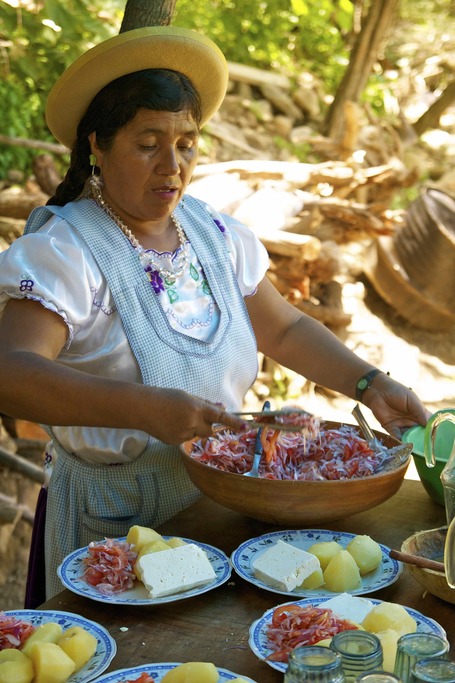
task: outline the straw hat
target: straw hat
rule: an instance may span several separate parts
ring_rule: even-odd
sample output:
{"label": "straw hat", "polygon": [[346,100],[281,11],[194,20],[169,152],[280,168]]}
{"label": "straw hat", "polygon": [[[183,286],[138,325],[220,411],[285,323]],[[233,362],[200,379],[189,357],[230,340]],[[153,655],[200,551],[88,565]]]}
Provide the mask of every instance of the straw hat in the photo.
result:
{"label": "straw hat", "polygon": [[105,41],[89,50],[80,57],[62,74],[53,87],[47,100],[46,119],[49,129],[60,142],[71,148],[76,138],[77,126],[95,95],[112,80],[132,72],[150,68],[166,68],[181,72],[189,78],[201,98],[202,126],[212,117],[222,103],[228,83],[228,70],[224,54],[210,39],[192,30],[168,26],[153,26],[127,31]]}

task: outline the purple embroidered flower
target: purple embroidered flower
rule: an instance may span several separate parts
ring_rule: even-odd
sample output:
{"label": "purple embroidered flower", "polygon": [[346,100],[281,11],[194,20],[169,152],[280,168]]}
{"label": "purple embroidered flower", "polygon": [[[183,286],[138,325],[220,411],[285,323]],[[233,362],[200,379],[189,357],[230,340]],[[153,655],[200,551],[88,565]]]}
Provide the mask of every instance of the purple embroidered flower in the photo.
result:
{"label": "purple embroidered flower", "polygon": [[153,288],[155,293],[157,294],[161,291],[165,292],[164,284],[162,278],[157,270],[153,270],[151,266],[146,266],[145,271]]}
{"label": "purple embroidered flower", "polygon": [[223,224],[217,219],[213,218],[214,221],[217,226],[222,233],[226,232],[225,231],[225,228]]}

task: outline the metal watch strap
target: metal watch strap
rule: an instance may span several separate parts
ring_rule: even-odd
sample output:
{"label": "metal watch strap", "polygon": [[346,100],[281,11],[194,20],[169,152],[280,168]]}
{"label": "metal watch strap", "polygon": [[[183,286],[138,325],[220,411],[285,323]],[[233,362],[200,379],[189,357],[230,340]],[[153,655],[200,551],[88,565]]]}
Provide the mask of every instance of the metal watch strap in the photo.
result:
{"label": "metal watch strap", "polygon": [[373,380],[375,376],[381,373],[382,371],[378,369],[373,369],[361,377],[359,379],[356,384],[355,395],[357,401],[362,401],[362,398],[365,391],[370,387]]}

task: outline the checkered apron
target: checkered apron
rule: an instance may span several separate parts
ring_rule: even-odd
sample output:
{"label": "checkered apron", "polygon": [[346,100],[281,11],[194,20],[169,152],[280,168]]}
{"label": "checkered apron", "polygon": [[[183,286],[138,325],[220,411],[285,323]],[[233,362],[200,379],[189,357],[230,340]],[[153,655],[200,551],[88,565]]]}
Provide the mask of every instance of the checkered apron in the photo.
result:
{"label": "checkered apron", "polygon": [[[220,311],[220,323],[210,342],[197,340],[172,329],[131,244],[109,217],[92,200],[82,199],[62,207],[40,207],[31,213],[25,232],[35,232],[54,214],[63,218],[80,233],[92,252],[110,287],[128,340],[140,368],[143,384],[181,389],[213,401],[222,401],[229,410],[239,409],[245,394],[254,381],[257,371],[257,348],[251,325],[228,253],[225,240],[204,203],[187,195],[183,207],[179,206],[175,212],[195,250]],[[190,504],[200,495],[187,476],[177,447],[166,445],[150,436],[144,452],[132,463],[105,465],[89,463],[64,450],[54,437],[54,446],[58,454],[49,485],[45,537],[46,561],[46,599],[61,591],[56,569],[66,555],[94,540],[124,536],[132,525],[157,526]]]}

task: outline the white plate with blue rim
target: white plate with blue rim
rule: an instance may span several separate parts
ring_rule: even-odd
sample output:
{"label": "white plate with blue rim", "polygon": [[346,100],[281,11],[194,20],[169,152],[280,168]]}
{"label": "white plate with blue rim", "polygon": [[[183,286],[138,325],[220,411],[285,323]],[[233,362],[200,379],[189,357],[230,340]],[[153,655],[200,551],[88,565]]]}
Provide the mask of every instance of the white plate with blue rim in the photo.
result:
{"label": "white plate with blue rim", "polygon": [[[213,546],[188,539],[182,538],[187,543],[193,543],[205,551],[215,573],[215,579],[209,583],[189,590],[157,598],[151,598],[143,583],[139,580],[135,581],[133,587],[122,592],[107,595],[100,592],[96,587],[87,583],[84,578],[84,560],[88,555],[88,546],[78,549],[67,556],[57,570],[58,575],[65,588],[77,594],[99,602],[122,605],[152,605],[168,603],[193,597],[214,589],[226,582],[231,577],[232,567],[228,557],[220,550]],[[120,542],[126,542],[126,536],[114,540]],[[171,536],[163,536],[163,540],[169,540]]]}
{"label": "white plate with blue rim", "polygon": [[[323,605],[329,598],[307,598],[302,600],[298,600],[273,607],[266,611],[261,618],[257,620],[250,626],[249,633],[249,645],[251,650],[259,659],[264,661],[273,668],[283,673],[287,670],[287,662],[281,662],[268,660],[267,657],[273,654],[274,650],[267,634],[268,629],[271,624],[274,610],[285,605],[297,605],[303,607],[313,606],[318,607],[323,607]],[[404,606],[405,611],[416,621],[418,632],[429,633],[435,634],[446,639],[447,637],[445,630],[434,620],[425,616],[419,612],[413,609]],[[369,598],[374,607],[384,601]]]}
{"label": "white plate with blue rim", "polygon": [[[300,597],[334,597],[335,593],[324,588],[308,589],[298,587],[292,591],[284,591],[267,584],[254,575],[252,564],[254,560],[279,540],[290,544],[306,552],[314,543],[335,541],[345,548],[356,535],[350,533],[316,529],[306,530],[282,530],[268,533],[246,541],[239,546],[231,555],[231,561],[235,571],[240,577],[259,587],[278,594]],[[362,585],[355,589],[346,591],[352,595],[362,595],[379,590],[395,582],[403,570],[403,564],[389,557],[390,548],[378,543],[381,549],[382,556],[381,562],[376,569],[362,576]]]}
{"label": "white plate with blue rim", "polygon": [[63,632],[72,626],[79,626],[96,638],[97,642],[95,653],[86,665],[67,679],[67,683],[88,683],[105,671],[115,655],[117,650],[116,642],[104,627],[79,615],[62,611],[44,610],[27,610],[5,611],[4,614],[33,625],[37,627],[44,623],[53,622],[58,623],[62,628]]}
{"label": "white plate with blue rim", "polygon": [[[155,683],[160,683],[165,675],[170,671],[176,668],[181,663],[159,663],[155,664],[146,664],[127,669],[123,669],[106,674],[98,679],[95,683],[127,683],[127,681],[135,680],[140,677],[143,673],[149,674],[153,679]],[[227,681],[231,681],[237,678],[241,678],[247,683],[256,683],[252,679],[218,667],[218,672],[219,676],[218,683],[223,683]]]}

